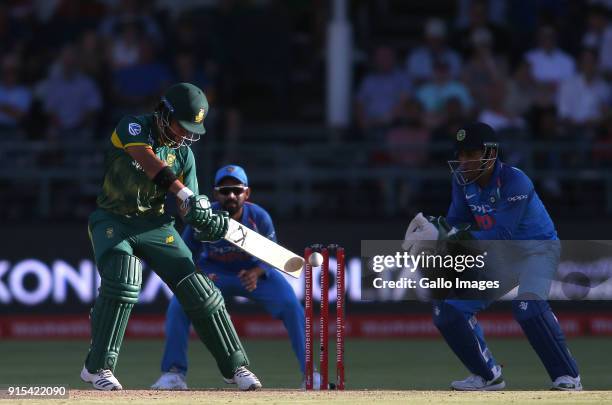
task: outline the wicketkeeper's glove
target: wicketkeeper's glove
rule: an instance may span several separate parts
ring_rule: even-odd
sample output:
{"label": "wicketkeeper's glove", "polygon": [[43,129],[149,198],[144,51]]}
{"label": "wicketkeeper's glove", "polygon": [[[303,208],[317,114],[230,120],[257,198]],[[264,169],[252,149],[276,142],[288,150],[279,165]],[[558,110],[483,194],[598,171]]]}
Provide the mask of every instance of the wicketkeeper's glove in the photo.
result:
{"label": "wicketkeeper's glove", "polygon": [[471,233],[471,224],[463,224],[456,226],[451,226],[447,221],[445,217],[441,216],[436,217],[432,216],[428,216],[427,219],[430,223],[434,225],[438,231],[438,240],[444,241],[445,240],[475,240]]}
{"label": "wicketkeeper's glove", "polygon": [[213,211],[208,222],[199,227],[195,227],[194,236],[196,240],[203,242],[213,242],[223,238],[227,232],[229,225],[229,213],[225,211]]}
{"label": "wicketkeeper's glove", "polygon": [[418,213],[410,223],[407,229],[402,247],[405,250],[413,256],[425,251],[435,251],[437,248],[437,243],[439,236],[439,231],[422,213]]}
{"label": "wicketkeeper's glove", "polygon": [[445,217],[441,216],[436,217],[432,216],[425,217],[422,213],[418,213],[410,223],[406,232],[402,248],[407,251],[412,255],[420,254],[422,252],[435,252],[440,250],[444,247],[438,242],[443,242],[449,240],[472,240],[474,239],[470,232],[470,225],[464,225],[453,227],[447,222]]}

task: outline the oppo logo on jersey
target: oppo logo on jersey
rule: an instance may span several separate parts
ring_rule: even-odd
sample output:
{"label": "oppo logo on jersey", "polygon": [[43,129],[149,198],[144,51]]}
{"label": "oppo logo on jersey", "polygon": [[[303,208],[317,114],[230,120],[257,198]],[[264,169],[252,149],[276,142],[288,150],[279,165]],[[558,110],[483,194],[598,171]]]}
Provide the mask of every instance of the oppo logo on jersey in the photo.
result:
{"label": "oppo logo on jersey", "polygon": [[520,201],[526,199],[527,199],[528,196],[526,195],[518,195],[507,198],[507,201],[512,202]]}

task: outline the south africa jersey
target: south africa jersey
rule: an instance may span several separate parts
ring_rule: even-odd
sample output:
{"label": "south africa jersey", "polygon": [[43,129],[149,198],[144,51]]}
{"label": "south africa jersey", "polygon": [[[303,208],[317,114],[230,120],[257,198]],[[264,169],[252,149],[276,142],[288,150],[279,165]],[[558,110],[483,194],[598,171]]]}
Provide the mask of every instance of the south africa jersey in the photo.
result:
{"label": "south africa jersey", "polygon": [[98,207],[116,214],[126,216],[158,216],[164,213],[164,203],[167,191],[160,188],[149,179],[139,164],[127,153],[126,148],[139,145],[152,148],[158,158],[166,163],[173,172],[188,188],[198,195],[198,188],[194,156],[189,147],[183,146],[177,149],[157,145],[158,134],[153,114],[134,116],[126,116],[121,120],[112,134],[105,158],[105,171],[102,190],[97,199]]}

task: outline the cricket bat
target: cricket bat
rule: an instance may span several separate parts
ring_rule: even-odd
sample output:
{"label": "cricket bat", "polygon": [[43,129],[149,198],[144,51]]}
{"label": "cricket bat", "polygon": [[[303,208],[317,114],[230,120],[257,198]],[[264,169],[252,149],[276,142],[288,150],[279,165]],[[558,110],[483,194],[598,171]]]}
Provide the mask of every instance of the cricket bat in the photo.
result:
{"label": "cricket bat", "polygon": [[241,223],[230,218],[229,223],[229,227],[224,239],[241,249],[294,278],[299,278],[303,270],[304,260],[302,257],[279,245],[273,241],[245,226]]}

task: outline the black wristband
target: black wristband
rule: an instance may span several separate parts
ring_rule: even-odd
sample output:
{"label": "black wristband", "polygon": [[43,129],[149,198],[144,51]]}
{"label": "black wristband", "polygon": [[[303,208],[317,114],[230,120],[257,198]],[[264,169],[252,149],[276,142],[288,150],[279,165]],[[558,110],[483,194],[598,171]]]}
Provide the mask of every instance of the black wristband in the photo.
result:
{"label": "black wristband", "polygon": [[176,176],[168,166],[165,166],[154,176],[153,181],[156,185],[165,190],[168,190],[173,183],[178,179]]}

